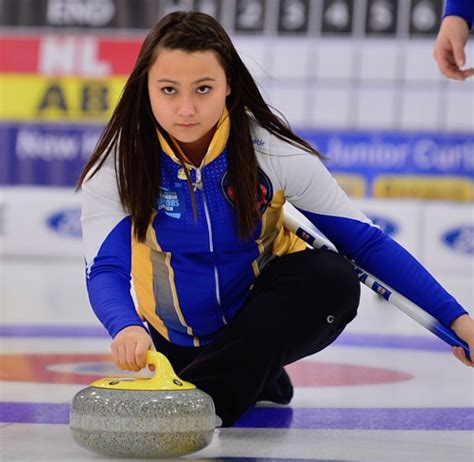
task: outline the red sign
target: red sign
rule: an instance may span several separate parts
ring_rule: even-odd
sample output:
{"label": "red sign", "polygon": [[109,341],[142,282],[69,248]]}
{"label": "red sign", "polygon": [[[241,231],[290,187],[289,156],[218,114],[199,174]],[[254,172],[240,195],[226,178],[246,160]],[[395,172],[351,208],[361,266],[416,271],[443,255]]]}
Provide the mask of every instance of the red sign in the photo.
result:
{"label": "red sign", "polygon": [[59,35],[55,34],[38,37],[24,36],[25,37],[0,35],[0,73],[16,73],[104,77],[114,75],[129,75],[134,65],[144,37],[112,38],[100,37],[92,35]]}

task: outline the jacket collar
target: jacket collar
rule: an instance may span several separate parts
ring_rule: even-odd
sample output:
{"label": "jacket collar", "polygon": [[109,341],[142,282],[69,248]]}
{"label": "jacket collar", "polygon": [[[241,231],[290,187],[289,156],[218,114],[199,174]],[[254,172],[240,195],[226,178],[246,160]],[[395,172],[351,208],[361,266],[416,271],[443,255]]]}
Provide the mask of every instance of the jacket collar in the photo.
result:
{"label": "jacket collar", "polygon": [[[227,143],[230,131],[230,118],[226,107],[224,110],[212,139],[208,147],[207,152],[202,162],[202,166],[209,164],[223,152]],[[176,162],[179,163],[179,160],[175,153],[175,149],[179,149],[178,145],[173,149],[163,136],[159,129],[157,129],[157,133],[162,150]],[[187,163],[191,166],[192,164],[182,151],[181,153]]]}

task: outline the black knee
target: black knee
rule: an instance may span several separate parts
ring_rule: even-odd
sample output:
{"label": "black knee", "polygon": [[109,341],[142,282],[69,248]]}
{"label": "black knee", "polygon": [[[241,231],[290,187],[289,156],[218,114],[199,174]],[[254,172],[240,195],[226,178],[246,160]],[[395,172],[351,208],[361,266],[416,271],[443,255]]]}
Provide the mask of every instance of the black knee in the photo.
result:
{"label": "black knee", "polygon": [[329,322],[346,324],[356,316],[360,298],[360,283],[356,272],[351,262],[341,255],[331,251],[323,250],[308,250],[301,253],[295,260],[300,259],[299,263],[294,269],[301,285],[300,289],[303,297],[308,301],[304,304],[311,318],[322,317]]}
{"label": "black knee", "polygon": [[334,305],[341,305],[342,311],[356,311],[360,300],[360,284],[357,273],[352,263],[347,259],[341,255],[330,251],[317,252],[315,263],[319,269],[319,274],[321,282],[318,287],[328,298],[334,300]]}
{"label": "black knee", "polygon": [[[325,348],[335,340],[356,316],[360,298],[360,283],[356,272],[352,264],[344,257],[334,252],[328,251],[308,251],[306,258],[306,271],[300,275],[304,282],[301,288],[303,302],[295,310],[295,319],[299,319],[297,325],[289,323],[288,332],[293,326],[295,334],[286,354],[286,362],[291,362],[319,351]],[[307,277],[310,273],[311,277]]]}

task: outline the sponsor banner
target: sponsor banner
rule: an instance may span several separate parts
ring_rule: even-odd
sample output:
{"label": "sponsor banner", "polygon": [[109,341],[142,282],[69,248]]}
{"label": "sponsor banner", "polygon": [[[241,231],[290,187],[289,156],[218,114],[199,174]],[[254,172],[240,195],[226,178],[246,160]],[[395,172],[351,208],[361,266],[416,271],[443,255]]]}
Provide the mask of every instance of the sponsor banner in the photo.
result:
{"label": "sponsor banner", "polygon": [[339,185],[349,196],[354,197],[365,197],[367,194],[367,182],[365,178],[361,175],[346,174],[340,173],[335,173],[334,176],[336,180]]}
{"label": "sponsor banner", "polygon": [[75,256],[80,257],[83,253],[80,220],[80,196],[71,188],[1,188],[2,206],[3,211],[2,216],[3,229],[0,235],[0,255],[11,256],[43,256],[47,257],[64,256]]}
{"label": "sponsor banner", "polygon": [[428,268],[436,272],[441,272],[461,274],[470,281],[471,289],[474,278],[474,207],[470,204],[448,204],[438,203],[436,204],[426,204],[424,210],[424,238],[422,243],[424,247],[423,251]]}
{"label": "sponsor banner", "polygon": [[366,195],[378,198],[413,198],[474,201],[474,134],[456,134],[385,132],[361,131],[357,132],[304,130],[298,132],[301,136],[309,141],[328,157],[327,166],[335,176],[345,178],[340,185],[344,188],[348,178],[357,178],[349,184],[348,194],[353,190],[361,191],[363,188],[354,184],[364,178]]}
{"label": "sponsor banner", "polygon": [[445,177],[435,176],[420,176],[408,175],[405,177],[381,175],[374,180],[373,191],[373,197],[389,197],[431,199],[444,199],[470,202],[474,200],[474,181],[469,178],[450,176]]}
{"label": "sponsor banner", "polygon": [[[442,199],[468,202],[474,199],[473,185],[474,165],[474,137],[470,135],[442,135],[365,132],[329,132],[307,131],[300,133],[330,158],[326,164],[346,192],[353,197]],[[42,124],[0,123],[0,147],[3,153],[0,167],[0,184],[19,185],[73,185],[85,162],[89,157],[103,129],[103,124]]]}
{"label": "sponsor banner", "polygon": [[0,148],[3,154],[1,159],[0,172],[0,185],[34,185],[57,186],[71,186],[75,184],[85,163],[90,156],[98,140],[102,130],[102,126],[82,126],[78,127],[62,125],[0,125]]}
{"label": "sponsor banner", "polygon": [[126,80],[125,77],[100,78],[90,79],[75,77],[66,77],[60,78],[32,75],[10,75],[0,75],[0,119],[14,121],[29,121],[36,120],[64,122],[88,121],[95,122],[104,122],[108,120],[121,93]]}
{"label": "sponsor banner", "polygon": [[[124,37],[103,37],[88,35],[57,35],[48,34],[39,36],[0,35],[0,45],[2,49],[0,56],[0,73],[28,74],[67,75],[77,75],[93,77],[103,77],[113,75],[128,75],[131,71],[138,55],[144,36]],[[17,58],[22,55],[22,59]]]}

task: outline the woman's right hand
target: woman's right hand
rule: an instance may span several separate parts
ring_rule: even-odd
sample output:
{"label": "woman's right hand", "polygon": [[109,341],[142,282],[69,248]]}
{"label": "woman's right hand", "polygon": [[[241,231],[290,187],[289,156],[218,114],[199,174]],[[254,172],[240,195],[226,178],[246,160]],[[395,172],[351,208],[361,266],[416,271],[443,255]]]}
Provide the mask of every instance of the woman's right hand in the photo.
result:
{"label": "woman's right hand", "polygon": [[134,325],[123,329],[117,334],[112,343],[111,349],[114,363],[122,370],[127,370],[136,372],[146,367],[147,363],[146,359],[147,351],[153,348],[153,343],[151,338],[147,331],[142,327]]}

